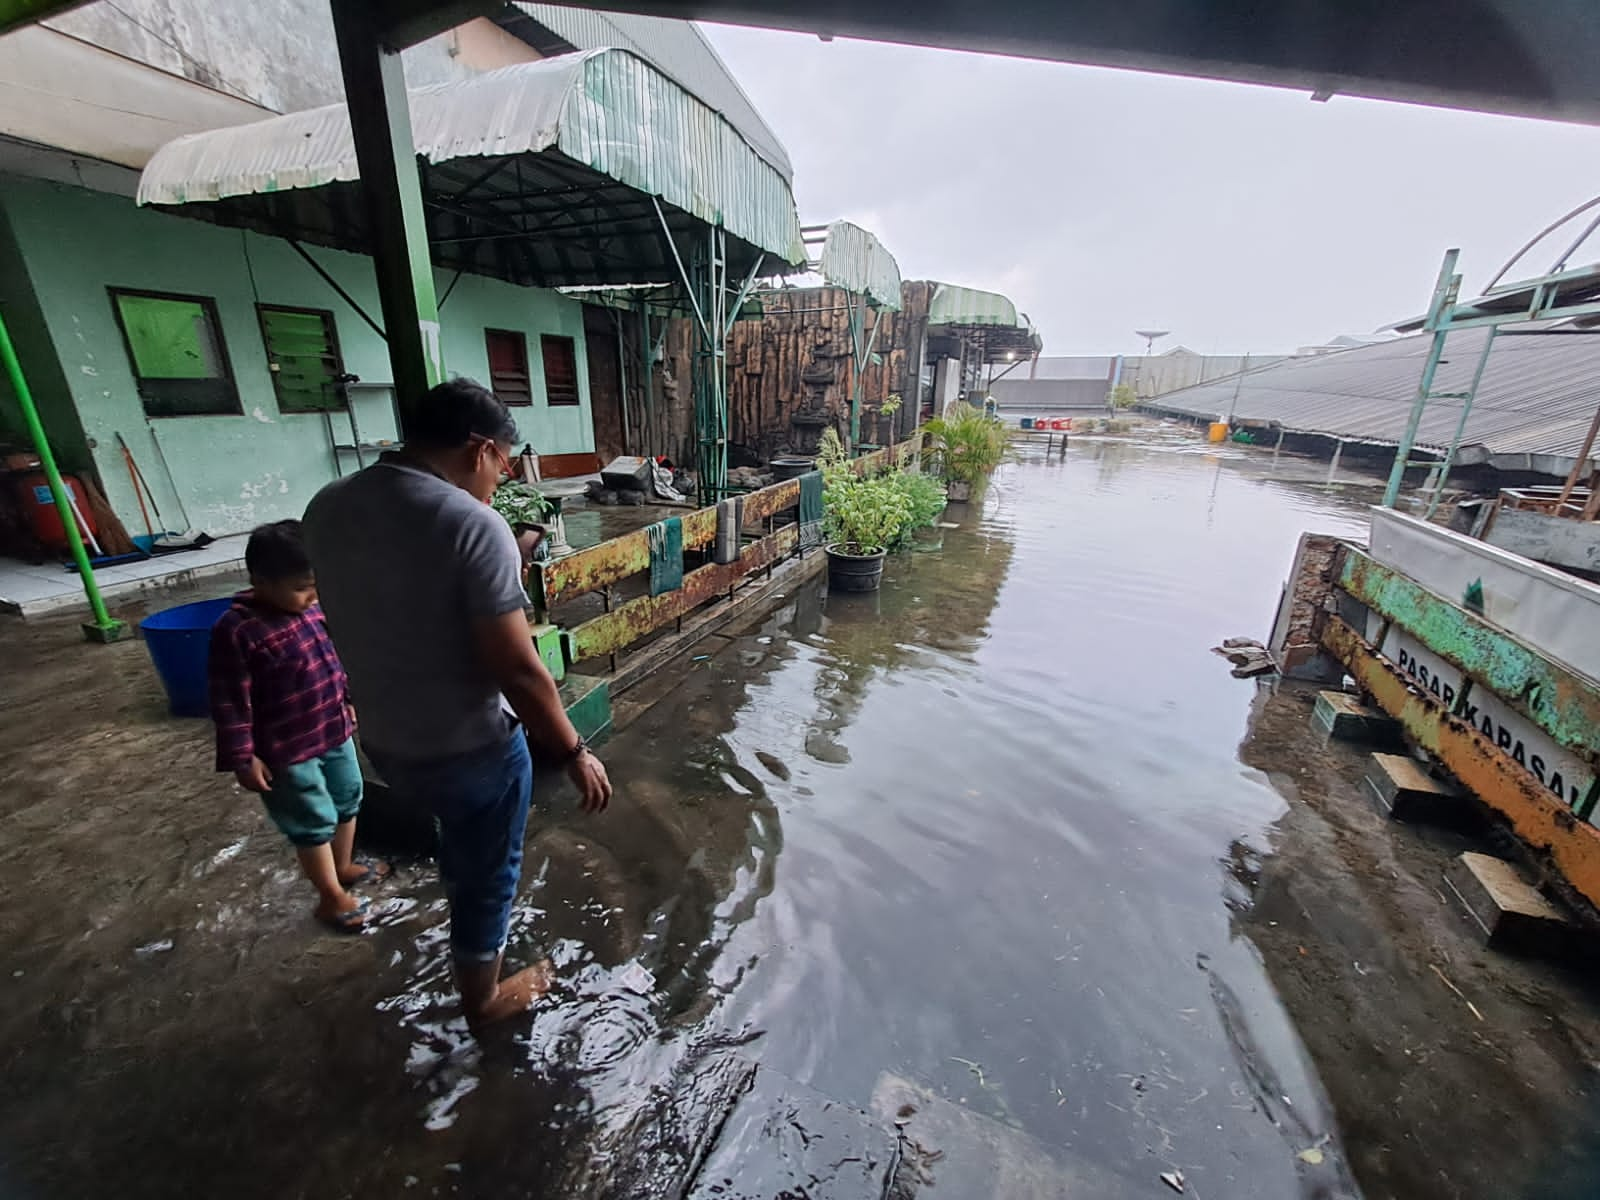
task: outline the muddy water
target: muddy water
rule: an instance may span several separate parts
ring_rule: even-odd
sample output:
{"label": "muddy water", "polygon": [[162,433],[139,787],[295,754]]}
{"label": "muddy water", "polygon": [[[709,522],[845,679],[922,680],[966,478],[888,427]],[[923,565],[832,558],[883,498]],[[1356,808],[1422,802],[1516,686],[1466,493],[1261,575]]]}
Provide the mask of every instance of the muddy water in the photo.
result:
{"label": "muddy water", "polygon": [[[1002,469],[988,495],[889,566],[880,596],[831,598],[814,581],[769,616],[705,643],[625,697],[633,721],[604,748],[619,795],[604,818],[577,815],[560,789],[541,789],[509,958],[553,958],[560,984],[529,1023],[477,1047],[456,1016],[445,963],[444,902],[430,864],[406,860],[376,897],[381,926],[361,939],[319,935],[287,857],[252,805],[211,776],[206,729],[166,719],[140,646],[125,643],[94,659],[44,628],[0,642],[28,685],[0,737],[1,948],[10,976],[0,1033],[0,1195],[222,1195],[625,1196],[673,1195],[710,1144],[692,1196],[876,1196],[896,1118],[907,1120],[902,1184],[931,1197],[1165,1196],[1161,1173],[1178,1171],[1202,1199],[1354,1195],[1340,1130],[1359,1114],[1369,1179],[1404,1161],[1418,1183],[1372,1195],[1502,1195],[1500,1163],[1543,1159],[1540,1133],[1577,1104],[1566,1076],[1595,1046],[1497,994],[1436,945],[1400,952],[1378,889],[1398,863],[1273,847],[1286,802],[1239,754],[1258,691],[1207,649],[1230,634],[1264,635],[1300,530],[1360,533],[1362,496],[1321,491],[1305,467],[1195,445],[1081,441],[1052,461],[1034,453]],[[1299,986],[1296,1032],[1256,947],[1272,944],[1278,965],[1308,952],[1367,1010],[1360,1029]],[[1328,1061],[1382,1064],[1388,1093],[1365,1103],[1363,1069],[1349,1073],[1337,1118],[1301,1043],[1312,1022]],[[1475,1153],[1450,1115],[1457,1093],[1507,1096],[1505,1114],[1475,1104],[1482,1131],[1515,1127],[1511,1150]],[[1461,1043],[1460,1006],[1424,969],[1442,960],[1495,1024]],[[1306,715],[1280,706],[1250,761],[1293,777],[1282,748]],[[1297,888],[1312,874],[1340,882],[1355,870],[1362,883],[1322,912]],[[1382,1112],[1400,1092],[1423,1113],[1399,1132]],[[1263,860],[1280,865],[1265,909],[1249,893]],[[1410,891],[1433,906],[1434,858]],[[1382,990],[1359,961],[1391,959]],[[1461,1160],[1476,1157],[1472,1186],[1450,1181]],[[1503,984],[1513,998],[1532,994],[1521,973]],[[1428,1051],[1431,1093],[1411,1067]]]}

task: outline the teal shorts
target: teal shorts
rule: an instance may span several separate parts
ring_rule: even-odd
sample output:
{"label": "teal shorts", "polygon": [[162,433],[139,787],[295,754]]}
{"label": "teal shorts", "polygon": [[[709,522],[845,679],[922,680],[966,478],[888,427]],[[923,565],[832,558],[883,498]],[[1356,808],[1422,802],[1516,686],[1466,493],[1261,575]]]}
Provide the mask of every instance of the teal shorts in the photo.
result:
{"label": "teal shorts", "polygon": [[261,796],[270,819],[292,844],[298,847],[311,847],[327,843],[333,838],[336,825],[355,819],[363,796],[363,780],[352,737],[319,757],[288,766],[272,768],[272,787]]}

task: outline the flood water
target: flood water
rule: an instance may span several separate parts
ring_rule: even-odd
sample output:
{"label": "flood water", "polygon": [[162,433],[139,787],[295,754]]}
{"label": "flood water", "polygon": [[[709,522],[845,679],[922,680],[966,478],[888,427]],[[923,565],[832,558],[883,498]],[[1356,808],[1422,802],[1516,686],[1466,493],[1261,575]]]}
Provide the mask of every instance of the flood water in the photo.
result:
{"label": "flood water", "polygon": [[[874,1197],[898,1155],[902,1197],[1159,1196],[1171,1171],[1201,1200],[1357,1195],[1334,1113],[1240,915],[1249,907],[1247,864],[1268,851],[1286,800],[1239,756],[1259,690],[1208,649],[1228,635],[1265,636],[1300,532],[1363,533],[1365,493],[1318,488],[1319,469],[1183,439],[1075,441],[1062,458],[1031,449],[999,471],[987,494],[889,564],[878,596],[828,596],[820,578],[791,590],[773,613],[708,640],[622,699],[635,718],[602,749],[618,792],[607,815],[577,814],[560,788],[541,789],[509,958],[553,958],[560,983],[529,1021],[478,1047],[464,1033],[446,971],[443,898],[430,864],[403,860],[379,894],[380,928],[359,939],[318,936],[288,856],[249,803],[221,803],[204,730],[165,719],[139,646],[114,647],[73,676],[101,724],[75,737],[113,758],[0,757],[34,853],[5,859],[15,880],[1,913],[13,1001],[0,1016],[6,1103],[0,1126],[0,1195],[79,1196],[115,1178],[119,1194],[336,1195],[810,1197]],[[59,685],[39,684],[36,718],[60,726]],[[150,738],[171,739],[153,763]]]}
{"label": "flood water", "polygon": [[[1283,810],[1283,800],[1236,756],[1256,685],[1236,680],[1209,648],[1228,635],[1265,636],[1300,531],[1361,533],[1365,520],[1357,503],[1254,476],[1187,443],[1154,448],[1110,441],[1076,443],[1061,460],[1034,456],[1001,470],[986,498],[917,553],[891,561],[880,597],[802,595],[786,611],[703,666],[745,684],[729,729],[686,747],[701,769],[675,785],[749,792],[749,863],[720,907],[733,920],[711,973],[722,1028],[760,1033],[759,1061],[827,1095],[862,1108],[895,1076],[1024,1133],[1107,1196],[1110,1175],[1147,1195],[1161,1172],[1181,1167],[1195,1195],[1280,1197],[1344,1192],[1334,1125],[1251,946],[1230,933],[1230,848],[1255,839]],[[611,767],[625,794],[639,758],[620,745]],[[662,725],[652,752],[670,746],[671,725]],[[1296,1156],[1321,1148],[1320,1167]]]}
{"label": "flood water", "polygon": [[[524,1045],[535,1071],[576,1065],[573,1106],[605,1146],[651,1086],[714,1107],[720,1082],[699,1051],[730,1045],[772,1074],[797,1128],[812,1122],[824,1100],[888,1120],[902,1101],[959,1115],[925,1176],[942,1196],[1159,1193],[1160,1173],[1181,1170],[1194,1196],[1353,1195],[1332,1116],[1254,951],[1229,925],[1238,886],[1228,864],[1283,812],[1284,801],[1236,755],[1257,686],[1237,680],[1208,648],[1229,635],[1265,636],[1300,531],[1360,533],[1365,520],[1356,501],[1262,477],[1262,458],[1216,457],[1188,441],[1159,445],[1082,441],[1053,461],[1036,452],[1001,470],[981,504],[956,506],[915,552],[892,560],[878,597],[828,596],[818,579],[742,635],[703,646],[660,701],[605,750],[619,798],[602,821],[559,816],[533,843],[527,956],[549,949],[569,982]],[[702,1195],[858,1195],[832,1175],[803,1192],[765,1168],[760,1129],[705,1169]],[[443,1125],[496,1120],[446,1071],[428,1119]],[[961,1154],[988,1138],[991,1152],[965,1164]],[[422,1037],[424,1062],[450,1048]],[[1018,1186],[991,1178],[997,1156]]]}

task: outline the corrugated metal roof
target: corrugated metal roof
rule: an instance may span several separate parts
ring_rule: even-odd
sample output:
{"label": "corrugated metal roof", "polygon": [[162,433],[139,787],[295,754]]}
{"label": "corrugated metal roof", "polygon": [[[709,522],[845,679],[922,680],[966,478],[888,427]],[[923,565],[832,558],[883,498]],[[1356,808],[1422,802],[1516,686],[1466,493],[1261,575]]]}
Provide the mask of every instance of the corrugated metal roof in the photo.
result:
{"label": "corrugated metal roof", "polygon": [[1078,356],[1041,356],[1026,373],[1026,378],[1031,381],[1058,380],[1092,380],[1107,383],[1113,375],[1114,356]]}
{"label": "corrugated metal roof", "polygon": [[[1395,444],[1404,431],[1429,347],[1428,336],[1412,336],[1335,353],[1284,360],[1272,366],[1167,394],[1154,407],[1212,420],[1232,410],[1241,421],[1275,423],[1292,432],[1317,433],[1353,441]],[[1553,334],[1526,336],[1502,335],[1496,338],[1468,420],[1462,445],[1479,449],[1464,461],[1480,461],[1487,455],[1535,454],[1576,457],[1600,399],[1600,337]],[[1452,333],[1433,385],[1436,392],[1465,391],[1487,335],[1481,328]],[[1460,401],[1439,399],[1429,402],[1419,430],[1418,446],[1435,451],[1447,450],[1460,416]]]}
{"label": "corrugated metal roof", "polygon": [[897,311],[901,308],[901,276],[896,260],[872,233],[846,220],[829,223],[820,259],[821,272],[826,282],[869,297],[879,308]]}
{"label": "corrugated metal roof", "polygon": [[766,160],[792,182],[792,165],[785,148],[694,22],[636,14],[609,12],[550,4],[518,3],[514,6],[579,50],[613,47],[627,49],[646,60],[725,116]]}
{"label": "corrugated metal roof", "polygon": [[[640,57],[626,50],[601,49],[503,68],[468,79],[409,91],[413,135],[418,154],[434,165],[462,158],[501,157],[553,150],[636,191],[655,196],[794,265],[805,261],[799,223],[787,181],[719,113]],[[138,198],[140,204],[177,205],[280,192],[356,180],[359,176],[346,108],[340,104],[179,138],[159,149],[141,175]]]}

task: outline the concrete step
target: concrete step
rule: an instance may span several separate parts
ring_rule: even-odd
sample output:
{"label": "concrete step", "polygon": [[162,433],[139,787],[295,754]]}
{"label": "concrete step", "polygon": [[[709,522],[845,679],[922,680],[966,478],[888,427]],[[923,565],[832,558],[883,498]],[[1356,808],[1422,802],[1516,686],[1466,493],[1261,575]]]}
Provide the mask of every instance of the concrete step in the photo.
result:
{"label": "concrete step", "polygon": [[1372,754],[1365,778],[1366,785],[1384,815],[1396,820],[1460,826],[1476,815],[1476,810],[1461,792],[1452,785],[1432,778],[1417,761],[1408,756],[1380,752]]}
{"label": "concrete step", "polygon": [[1341,691],[1320,691],[1313,712],[1313,724],[1334,739],[1397,747],[1402,744],[1401,730],[1398,722],[1381,711],[1364,704],[1356,697]]}
{"label": "concrete step", "polygon": [[1512,863],[1483,854],[1465,851],[1446,868],[1445,881],[1490,948],[1559,956],[1577,948],[1577,930],[1569,918],[1524,879]]}

